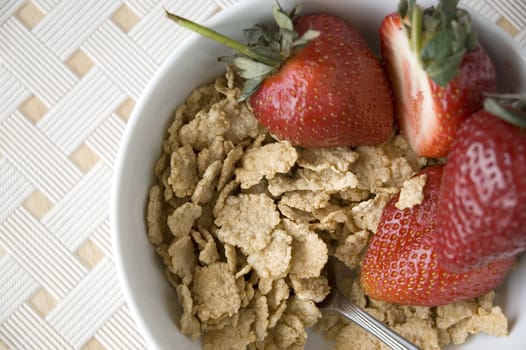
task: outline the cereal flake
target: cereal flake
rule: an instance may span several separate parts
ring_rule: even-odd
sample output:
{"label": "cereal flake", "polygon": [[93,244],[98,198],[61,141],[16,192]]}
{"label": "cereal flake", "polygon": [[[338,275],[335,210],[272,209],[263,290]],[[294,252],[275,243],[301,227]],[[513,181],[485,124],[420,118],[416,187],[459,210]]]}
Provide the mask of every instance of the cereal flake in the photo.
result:
{"label": "cereal flake", "polygon": [[284,141],[272,143],[263,146],[247,150],[241,160],[241,167],[235,170],[236,179],[241,182],[241,188],[249,188],[259,183],[262,178],[272,179],[278,173],[285,173],[289,171],[295,163],[298,157],[296,149],[288,142]]}
{"label": "cereal flake", "polygon": [[202,214],[202,210],[200,206],[191,202],[187,202],[174,210],[167,218],[167,224],[170,230],[175,237],[183,237],[189,235],[191,229],[195,222]]}
{"label": "cereal flake", "polygon": [[196,156],[193,150],[188,144],[179,148],[172,153],[170,167],[171,171],[168,178],[168,182],[176,196],[181,197],[191,196],[198,181]]}
{"label": "cereal flake", "polygon": [[239,310],[241,302],[234,277],[226,263],[221,262],[217,262],[205,267],[196,267],[192,290],[196,306],[197,314],[200,320],[205,321],[212,319],[220,319],[221,317],[234,315]]}
{"label": "cereal flake", "polygon": [[426,173],[421,175],[412,177],[404,182],[400,191],[399,198],[397,202],[395,203],[395,207],[401,210],[408,208],[412,208],[413,206],[421,204],[424,198],[423,190],[426,183],[427,177]]}
{"label": "cereal flake", "polygon": [[185,236],[178,239],[173,243],[172,243],[168,249],[168,253],[171,258],[171,263],[170,267],[171,271],[181,278],[183,283],[189,285],[193,277],[193,271],[197,264],[197,261],[192,240],[190,236]]}
{"label": "cereal flake", "polygon": [[272,234],[272,240],[268,246],[263,249],[248,256],[247,261],[254,269],[261,278],[266,278],[277,279],[285,276],[290,267],[292,247],[291,249],[292,238],[285,230],[275,229]]}
{"label": "cereal flake", "polygon": [[218,236],[221,241],[241,248],[246,254],[255,253],[266,247],[270,242],[272,237],[271,233],[280,221],[279,214],[272,199],[264,194],[256,195],[247,195],[241,194],[237,196],[229,196],[225,202],[225,207],[219,212],[215,222],[220,228],[218,232]]}

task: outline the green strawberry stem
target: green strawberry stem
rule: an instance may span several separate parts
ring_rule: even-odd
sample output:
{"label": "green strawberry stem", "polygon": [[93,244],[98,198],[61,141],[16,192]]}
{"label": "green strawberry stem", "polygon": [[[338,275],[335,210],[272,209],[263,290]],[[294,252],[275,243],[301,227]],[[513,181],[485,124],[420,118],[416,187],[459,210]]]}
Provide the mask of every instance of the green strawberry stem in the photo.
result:
{"label": "green strawberry stem", "polygon": [[276,60],[255,52],[248,46],[213,30],[185,18],[169,12],[165,10],[167,17],[174,21],[181,26],[228,47],[233,49],[238,52],[259,62],[272,66],[277,66],[280,62]]}
{"label": "green strawberry stem", "polygon": [[423,26],[422,20],[423,12],[421,6],[415,5],[412,11],[411,26],[411,35],[410,33],[411,41],[411,46],[413,50],[417,55],[418,59],[421,60],[421,54],[423,42],[422,35],[422,24]]}
{"label": "green strawberry stem", "polygon": [[410,45],[429,77],[440,86],[445,87],[457,74],[465,54],[477,48],[477,39],[472,27],[469,13],[465,10],[457,7],[459,0],[439,0],[437,5],[424,9],[417,5],[415,0],[400,0],[399,12],[405,23]]}
{"label": "green strawberry stem", "polygon": [[[497,102],[497,99],[502,98],[497,95],[492,95],[496,98],[486,98],[484,105],[484,109],[487,111],[503,120],[520,128],[526,128],[526,113],[524,109],[520,109],[514,104],[519,98],[519,102],[524,100],[525,96],[510,95],[506,95],[501,99],[501,103]],[[510,100],[510,96],[513,96],[512,100]],[[502,103],[503,100],[508,102]]]}

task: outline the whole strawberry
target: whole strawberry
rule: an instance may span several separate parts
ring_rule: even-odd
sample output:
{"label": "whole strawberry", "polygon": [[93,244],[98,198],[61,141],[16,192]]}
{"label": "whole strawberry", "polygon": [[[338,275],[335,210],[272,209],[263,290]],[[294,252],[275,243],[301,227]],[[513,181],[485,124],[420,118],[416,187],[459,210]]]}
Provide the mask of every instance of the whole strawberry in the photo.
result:
{"label": "whole strawberry", "polygon": [[[221,36],[221,41],[240,52],[233,57],[226,58],[246,81],[241,98],[247,98],[256,118],[276,137],[302,147],[321,147],[370,145],[383,143],[392,135],[394,114],[390,86],[380,63],[357,30],[344,20],[334,16],[323,14],[296,16],[295,10],[288,14],[276,3],[273,8],[274,17],[278,25],[278,31],[272,31],[262,26],[257,26],[245,31],[248,41],[247,45],[235,42],[200,26],[198,31],[214,39]],[[188,26],[189,21],[170,14],[180,24]],[[197,25],[192,22],[190,26],[195,30]]]}
{"label": "whole strawberry", "polygon": [[399,13],[393,13],[385,18],[380,28],[381,49],[396,97],[396,113],[401,130],[417,155],[429,157],[442,157],[446,155],[455,136],[460,123],[473,113],[482,107],[484,92],[493,92],[496,87],[496,72],[489,55],[477,42],[476,37],[472,29],[469,15],[466,11],[457,8],[458,0],[440,0],[438,5],[424,10],[415,4],[415,0],[401,0]]}
{"label": "whole strawberry", "polygon": [[[491,111],[479,111],[463,123],[453,144],[445,167],[438,208],[438,219],[437,230],[439,234],[438,249],[443,264],[454,271],[463,271],[483,265],[494,260],[511,257],[526,249],[526,132],[525,128],[526,114],[521,116],[520,112],[502,108],[492,100],[488,100],[487,106]],[[522,122],[522,128],[503,120],[498,116]]]}
{"label": "whole strawberry", "polygon": [[320,32],[319,36],[289,58],[278,71],[263,81],[259,88],[250,98],[250,103],[258,120],[280,139],[286,139],[295,144],[306,147],[349,146],[378,144],[384,142],[391,136],[393,124],[393,109],[389,87],[381,66],[360,34],[348,23],[336,17],[322,14],[300,16],[295,22],[295,28],[300,35],[310,28]]}
{"label": "whole strawberry", "polygon": [[420,306],[437,306],[479,296],[495,288],[502,280],[514,262],[514,258],[500,260],[463,273],[457,273],[446,270],[439,260],[435,242],[439,238],[436,229],[438,195],[442,176],[443,166],[433,166],[425,169],[417,175],[426,174],[427,178],[424,188],[424,198],[421,204],[401,210],[396,208],[397,196],[392,199],[386,206],[381,217],[379,225],[362,262],[361,281],[367,295],[373,298],[397,304]]}

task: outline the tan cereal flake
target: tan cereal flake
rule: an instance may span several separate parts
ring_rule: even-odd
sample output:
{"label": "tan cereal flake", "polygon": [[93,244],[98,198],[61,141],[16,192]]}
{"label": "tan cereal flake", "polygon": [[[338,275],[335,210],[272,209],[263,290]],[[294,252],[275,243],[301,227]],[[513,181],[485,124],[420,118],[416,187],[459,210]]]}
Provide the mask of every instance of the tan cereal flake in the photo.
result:
{"label": "tan cereal flake", "polygon": [[237,270],[238,261],[237,256],[236,248],[233,246],[229,244],[224,244],[224,252],[229,269],[234,274]]}
{"label": "tan cereal flake", "polygon": [[230,272],[227,263],[217,262],[205,267],[196,267],[192,290],[198,316],[200,320],[205,321],[212,319],[219,319],[225,316],[231,316],[238,312],[241,302],[233,274]]}
{"label": "tan cereal flake", "polygon": [[215,204],[213,208],[213,214],[216,218],[220,216],[220,214],[225,206],[227,198],[239,187],[239,182],[235,180],[233,180],[228,183],[220,190]]}
{"label": "tan cereal flake", "polygon": [[321,311],[316,305],[314,301],[302,299],[298,297],[294,296],[288,301],[287,311],[297,316],[305,327],[311,327],[315,325],[322,315]]}
{"label": "tan cereal flake", "polygon": [[273,281],[272,290],[266,295],[267,299],[270,309],[274,310],[280,306],[282,302],[288,300],[290,293],[289,287],[285,279],[278,279]]}
{"label": "tan cereal flake", "polygon": [[440,350],[440,338],[438,330],[430,320],[422,320],[413,318],[409,318],[403,323],[395,325],[393,329],[412,342],[416,345],[425,350]]}
{"label": "tan cereal flake", "polygon": [[283,175],[278,175],[269,180],[269,192],[274,196],[278,196],[286,192],[295,191],[325,191],[331,193],[342,191],[349,188],[354,188],[358,186],[358,180],[355,174],[350,172],[339,172],[332,169],[328,169],[318,172],[307,169],[299,169],[294,177],[291,177]]}
{"label": "tan cereal flake", "polygon": [[345,201],[352,202],[360,202],[365,200],[369,198],[371,194],[369,190],[363,189],[351,188],[349,188],[342,191],[338,192],[338,196]]}
{"label": "tan cereal flake", "polygon": [[256,343],[263,343],[268,333],[269,314],[269,310],[266,296],[262,295],[257,295],[254,302],[255,318],[255,327]]}
{"label": "tan cereal flake", "polygon": [[442,329],[446,329],[459,322],[465,319],[470,317],[476,313],[477,309],[477,304],[475,300],[469,300],[446,305],[440,306],[436,308],[437,317],[436,320],[437,327]]}
{"label": "tan cereal flake", "polygon": [[236,284],[239,292],[241,303],[241,308],[246,308],[249,306],[253,299],[256,293],[256,290],[253,282],[249,281],[245,281],[244,275],[236,279]]}
{"label": "tan cereal flake", "polygon": [[167,225],[172,233],[176,237],[183,237],[189,235],[192,228],[195,222],[202,214],[202,210],[200,206],[190,202],[188,202],[177,208],[168,216],[167,221]]}
{"label": "tan cereal flake", "polygon": [[307,278],[296,278],[292,275],[290,278],[292,286],[294,290],[295,295],[302,300],[308,300],[316,302],[320,302],[324,300],[329,293],[330,292],[330,288],[326,277],[322,276]]}
{"label": "tan cereal flake", "polygon": [[219,192],[230,180],[233,176],[235,171],[236,163],[240,160],[243,155],[244,151],[242,147],[239,145],[229,151],[222,165],[221,173],[219,178],[218,187]]}
{"label": "tan cereal flake", "polygon": [[213,140],[210,146],[200,151],[197,155],[197,165],[198,173],[199,177],[203,177],[204,173],[209,166],[216,161],[223,161],[226,154],[224,137],[220,136],[216,136]]}
{"label": "tan cereal flake", "polygon": [[328,258],[328,249],[325,243],[319,237],[316,233],[310,232],[302,238],[293,240],[292,247],[292,260],[290,273],[297,278],[307,278],[318,277]]}
{"label": "tan cereal flake", "polygon": [[401,210],[415,206],[421,204],[424,198],[423,190],[426,183],[427,177],[426,173],[421,175],[412,177],[405,181],[404,182],[400,191],[399,200],[395,203],[395,207]]}
{"label": "tan cereal flake", "polygon": [[[257,120],[252,112],[248,107],[246,103],[241,103],[243,104],[239,105],[229,113],[229,117],[231,122],[231,128],[226,132],[225,137],[231,140],[235,143],[239,143],[247,138],[256,138],[260,133],[264,132],[264,130]],[[237,101],[232,101],[232,104],[235,105]]]}
{"label": "tan cereal flake", "polygon": [[314,220],[315,220],[315,218],[311,213],[298,209],[289,206],[282,202],[278,202],[278,209],[282,216],[287,218],[295,222],[299,222],[307,224],[308,223]]}
{"label": "tan cereal flake", "polygon": [[294,348],[294,345],[299,345],[303,346],[307,338],[307,334],[304,326],[300,319],[297,315],[290,313],[285,312],[275,327],[272,331],[274,337],[274,341],[276,345],[280,348],[285,349],[289,349]]}
{"label": "tan cereal flake", "polygon": [[193,244],[190,236],[184,236],[172,243],[168,249],[168,253],[171,258],[170,270],[178,276],[182,280],[183,284],[189,285],[191,283],[193,276],[193,271],[197,264],[197,259],[195,253]]}
{"label": "tan cereal flake", "polygon": [[383,193],[378,193],[375,197],[366,201],[361,202],[357,205],[352,208],[351,211],[354,223],[361,229],[366,229],[372,232],[376,232],[377,227],[382,213],[385,206],[390,199],[392,195]]}
{"label": "tan cereal flake", "polygon": [[286,309],[287,309],[287,301],[285,300],[279,304],[276,308],[272,309],[269,315],[269,329],[271,329],[275,327],[280,320],[284,314]]}
{"label": "tan cereal flake", "polygon": [[206,111],[210,109],[210,107],[220,99],[220,96],[212,85],[205,85],[193,90],[190,94],[186,100],[183,105],[182,111],[183,117],[182,116],[183,123],[188,123],[194,119],[199,111]]}
{"label": "tan cereal flake", "polygon": [[247,261],[258,274],[260,278],[267,278],[276,279],[285,277],[290,267],[292,247],[291,249],[292,237],[283,230],[277,229],[272,232],[272,240],[265,248],[248,256]]}
{"label": "tan cereal flake", "polygon": [[195,339],[201,335],[201,328],[199,320],[192,314],[193,306],[193,302],[192,298],[191,293],[187,285],[183,284],[179,284],[176,288],[178,299],[182,309],[182,315],[180,320],[181,328],[182,333]]}
{"label": "tan cereal flake", "polygon": [[217,160],[210,165],[205,171],[201,180],[197,184],[191,198],[193,203],[200,204],[205,204],[211,201],[216,193],[215,188],[219,175],[220,175],[222,166],[221,161]]}
{"label": "tan cereal flake", "polygon": [[267,278],[259,278],[258,283],[258,289],[262,295],[267,295],[272,289],[274,279],[270,277],[265,277]]}
{"label": "tan cereal flake", "polygon": [[220,77],[215,81],[214,86],[215,90],[223,95],[230,100],[237,100],[241,93],[241,89],[235,85],[235,73],[231,66],[227,66],[226,72],[224,77]]}
{"label": "tan cereal flake", "polygon": [[364,330],[360,327],[353,323],[350,323],[339,331],[337,336],[335,342],[334,350],[382,350],[380,342],[377,338],[371,336]]}
{"label": "tan cereal flake", "polygon": [[284,141],[272,143],[263,146],[247,150],[241,159],[241,166],[235,172],[236,178],[241,184],[241,188],[249,188],[259,183],[262,178],[272,179],[277,173],[287,173],[295,163],[298,157],[296,149],[288,142]]}
{"label": "tan cereal flake", "polygon": [[219,226],[218,236],[221,241],[238,247],[248,254],[257,252],[266,247],[271,242],[271,233],[280,221],[279,214],[272,199],[265,195],[245,195],[241,194],[237,196],[230,196],[226,199],[224,208],[220,211],[215,223]]}
{"label": "tan cereal flake", "polygon": [[508,324],[507,319],[500,308],[497,306],[492,308],[491,312],[483,315],[476,314],[459,322],[448,329],[453,344],[460,344],[466,341],[469,334],[485,333],[490,335],[503,337],[508,335]]}
{"label": "tan cereal flake", "polygon": [[168,178],[168,182],[176,196],[181,197],[191,196],[198,181],[197,171],[196,156],[193,150],[188,144],[179,148],[171,154],[171,166],[170,164],[171,171]]}
{"label": "tan cereal flake", "polygon": [[163,143],[163,151],[169,154],[175,149],[180,146],[179,131],[181,127],[185,121],[186,115],[185,117],[186,108],[185,103],[176,109],[173,116],[173,120],[167,131],[168,131],[168,135],[167,139]]}
{"label": "tan cereal flake", "polygon": [[348,236],[343,243],[337,247],[334,255],[341,261],[350,269],[354,269],[358,268],[363,254],[367,245],[370,234],[368,230],[362,230]]}
{"label": "tan cereal flake", "polygon": [[320,148],[306,149],[301,152],[297,164],[304,168],[316,171],[319,171],[328,169],[332,169],[339,172],[345,172],[349,170],[351,164],[353,164],[358,158],[358,153],[347,147],[339,147],[335,148]]}
{"label": "tan cereal flake", "polygon": [[204,331],[202,342],[203,349],[208,350],[243,350],[247,349],[248,344],[255,342],[256,339],[255,334],[252,328],[255,321],[255,316],[253,310],[249,309],[242,309],[240,312],[239,319],[236,325],[228,326],[218,330]]}
{"label": "tan cereal flake", "polygon": [[312,212],[318,209],[328,207],[330,198],[331,197],[329,193],[321,191],[320,192],[302,191],[285,192],[281,198],[280,203],[288,206],[292,208],[298,209],[307,212]]}
{"label": "tan cereal flake", "polygon": [[208,111],[202,110],[198,112],[195,118],[190,122],[182,126],[179,132],[179,138],[182,144],[189,146],[197,150],[201,150],[210,146],[216,137],[224,135],[230,128],[230,122],[228,117],[224,111],[215,105]]}
{"label": "tan cereal flake", "polygon": [[206,242],[206,244],[199,254],[199,261],[205,265],[209,265],[215,262],[219,261],[220,258],[215,241],[211,239]]}

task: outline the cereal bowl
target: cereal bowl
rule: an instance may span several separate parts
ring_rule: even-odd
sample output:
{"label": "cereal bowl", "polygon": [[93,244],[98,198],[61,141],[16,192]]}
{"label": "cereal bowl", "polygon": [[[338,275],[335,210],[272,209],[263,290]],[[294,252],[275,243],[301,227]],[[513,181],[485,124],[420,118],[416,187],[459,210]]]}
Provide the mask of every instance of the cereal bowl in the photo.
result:
{"label": "cereal bowl", "polygon": [[[161,152],[161,145],[176,107],[183,102],[190,92],[197,87],[210,82],[225,71],[225,66],[217,62],[217,57],[225,55],[231,51],[193,33],[166,60],[152,79],[138,103],[129,121],[119,152],[114,174],[111,207],[111,221],[115,261],[125,298],[135,321],[150,348],[155,349],[200,349],[199,342],[188,338],[179,331],[178,320],[181,312],[174,289],[166,280],[161,261],[147,237],[145,215],[148,191],[154,182],[154,166]],[[498,290],[498,303],[510,320],[510,336],[502,338],[476,335],[458,349],[521,349],[526,341],[526,294],[521,290],[526,284],[526,262],[522,258],[517,267]],[[499,92],[526,92],[526,55],[511,38],[495,25],[471,11],[480,42],[489,52],[497,66]],[[373,49],[378,52],[378,27],[385,15],[396,10],[397,1],[337,0],[318,1],[312,0],[282,0],[281,5],[287,10],[297,4],[301,5],[303,13],[322,11],[340,16],[348,20],[362,33]],[[241,1],[215,16],[206,24],[218,31],[241,40],[242,30],[256,23],[270,21],[272,0]],[[307,349],[331,348],[320,335],[310,333]],[[420,1],[421,5],[429,5],[432,1]]]}

